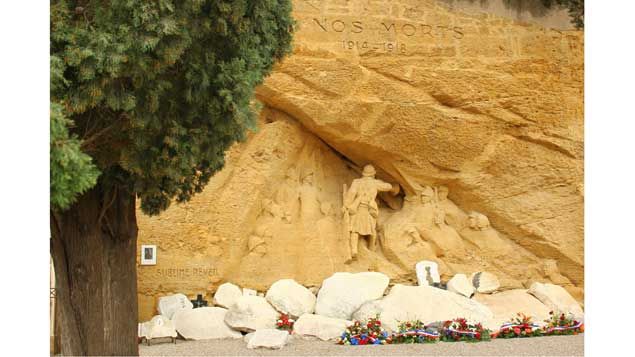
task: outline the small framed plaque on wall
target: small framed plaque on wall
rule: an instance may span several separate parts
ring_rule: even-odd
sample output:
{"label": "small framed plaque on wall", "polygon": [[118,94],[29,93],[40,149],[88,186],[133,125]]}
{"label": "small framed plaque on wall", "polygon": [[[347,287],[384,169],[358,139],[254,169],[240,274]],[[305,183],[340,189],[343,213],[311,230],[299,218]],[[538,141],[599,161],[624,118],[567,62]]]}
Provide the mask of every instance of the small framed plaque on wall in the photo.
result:
{"label": "small framed plaque on wall", "polygon": [[157,251],[157,249],[156,245],[142,245],[141,248],[141,265],[156,265],[157,259],[156,255]]}

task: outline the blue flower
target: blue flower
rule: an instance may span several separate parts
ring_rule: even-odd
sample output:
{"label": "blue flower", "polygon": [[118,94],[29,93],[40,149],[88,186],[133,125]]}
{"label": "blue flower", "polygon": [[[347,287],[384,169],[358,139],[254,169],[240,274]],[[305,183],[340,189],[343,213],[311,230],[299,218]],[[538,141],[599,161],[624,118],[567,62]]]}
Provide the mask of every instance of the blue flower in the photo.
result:
{"label": "blue flower", "polygon": [[372,343],[375,344],[381,344],[381,341],[378,339],[377,339]]}
{"label": "blue flower", "polygon": [[382,331],[382,336],[385,338],[387,338],[388,334],[385,330],[383,333]]}
{"label": "blue flower", "polygon": [[359,340],[356,338],[351,338],[351,345],[358,345]]}
{"label": "blue flower", "polygon": [[367,334],[362,334],[361,337],[362,339],[366,339],[368,337]]}
{"label": "blue flower", "polygon": [[344,339],[346,338],[346,332],[344,332],[343,334],[342,332],[341,338]]}

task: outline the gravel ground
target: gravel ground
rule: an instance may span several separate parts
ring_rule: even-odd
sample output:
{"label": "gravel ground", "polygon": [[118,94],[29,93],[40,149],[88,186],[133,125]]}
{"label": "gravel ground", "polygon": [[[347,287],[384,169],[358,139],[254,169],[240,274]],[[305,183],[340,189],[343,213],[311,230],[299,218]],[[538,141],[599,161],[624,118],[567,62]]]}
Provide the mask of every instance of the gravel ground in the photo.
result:
{"label": "gravel ground", "polygon": [[190,356],[194,355],[205,356],[415,356],[547,356],[584,356],[584,339],[583,335],[572,335],[568,336],[558,336],[516,339],[497,339],[490,342],[472,343],[459,342],[455,343],[417,344],[408,344],[369,346],[341,346],[327,341],[294,339],[281,350],[271,350],[261,349],[251,350],[246,348],[246,344],[242,339],[190,341],[178,340],[176,344],[155,342],[150,346],[140,345],[140,356]]}

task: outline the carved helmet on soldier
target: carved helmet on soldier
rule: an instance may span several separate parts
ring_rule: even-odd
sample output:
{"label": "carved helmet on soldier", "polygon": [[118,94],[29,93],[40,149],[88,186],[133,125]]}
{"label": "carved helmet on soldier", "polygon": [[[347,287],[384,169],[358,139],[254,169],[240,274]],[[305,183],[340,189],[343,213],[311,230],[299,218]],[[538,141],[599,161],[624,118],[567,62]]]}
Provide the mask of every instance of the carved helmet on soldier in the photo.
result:
{"label": "carved helmet on soldier", "polygon": [[368,164],[366,165],[365,165],[363,169],[362,174],[365,177],[374,177],[376,173],[376,171],[374,167],[372,165]]}

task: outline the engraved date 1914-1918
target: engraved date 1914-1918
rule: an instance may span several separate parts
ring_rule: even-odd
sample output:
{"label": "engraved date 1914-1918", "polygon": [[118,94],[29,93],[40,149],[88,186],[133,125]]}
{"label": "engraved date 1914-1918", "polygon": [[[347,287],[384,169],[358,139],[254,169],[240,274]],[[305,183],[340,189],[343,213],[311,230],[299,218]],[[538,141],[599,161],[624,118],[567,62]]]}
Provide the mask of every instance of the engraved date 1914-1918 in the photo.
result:
{"label": "engraved date 1914-1918", "polygon": [[344,49],[352,50],[355,49],[359,51],[380,51],[388,53],[402,54],[406,54],[406,44],[397,42],[376,42],[362,41],[342,40],[341,42]]}

